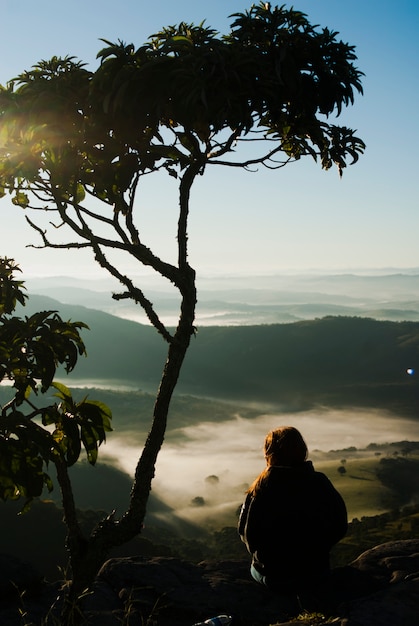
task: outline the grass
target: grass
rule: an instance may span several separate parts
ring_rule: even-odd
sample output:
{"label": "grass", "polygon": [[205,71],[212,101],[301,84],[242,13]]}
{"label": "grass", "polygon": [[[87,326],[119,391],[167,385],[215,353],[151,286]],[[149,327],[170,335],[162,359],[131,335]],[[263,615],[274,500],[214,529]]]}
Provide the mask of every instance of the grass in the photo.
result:
{"label": "grass", "polygon": [[[327,475],[344,499],[348,510],[348,520],[370,516],[378,515],[387,511],[392,508],[395,494],[390,488],[382,484],[378,478],[376,473],[380,466],[380,460],[390,456],[384,449],[378,455],[367,451],[357,451],[347,454],[344,465],[346,472],[341,474],[338,470],[345,453],[341,453],[333,460],[326,460],[315,462],[316,469],[323,472]],[[410,454],[407,459],[418,462],[419,454]],[[409,502],[399,502],[401,507]],[[419,478],[416,490],[419,492]]]}
{"label": "grass", "polygon": [[385,504],[390,494],[390,490],[381,483],[375,474],[380,460],[375,457],[360,458],[347,459],[345,466],[346,473],[340,474],[337,468],[341,465],[340,461],[328,461],[324,463],[316,464],[316,469],[325,473],[333,483],[345,501],[348,511],[348,519],[351,520],[357,518],[374,515],[384,512],[387,508]]}

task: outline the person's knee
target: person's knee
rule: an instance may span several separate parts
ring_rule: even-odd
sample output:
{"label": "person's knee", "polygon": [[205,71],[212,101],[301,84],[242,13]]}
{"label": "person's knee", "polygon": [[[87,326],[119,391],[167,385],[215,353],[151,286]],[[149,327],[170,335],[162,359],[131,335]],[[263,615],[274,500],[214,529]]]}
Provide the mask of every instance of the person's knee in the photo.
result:
{"label": "person's knee", "polygon": [[255,567],[252,563],[250,570],[251,575],[254,580],[258,583],[267,586],[266,580],[266,576],[262,575]]}

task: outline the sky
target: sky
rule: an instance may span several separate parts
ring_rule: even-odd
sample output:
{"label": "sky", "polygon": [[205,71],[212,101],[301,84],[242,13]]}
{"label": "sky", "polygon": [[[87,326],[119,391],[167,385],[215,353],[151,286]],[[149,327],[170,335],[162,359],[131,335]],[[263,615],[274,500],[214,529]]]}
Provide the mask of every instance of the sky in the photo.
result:
{"label": "sky", "polygon": [[[419,185],[418,156],[419,132],[419,3],[415,0],[381,1],[296,0],[291,5],[307,14],[311,22],[338,31],[342,39],[356,46],[358,68],[364,72],[364,92],[342,116],[342,123],[357,130],[367,145],[366,153],[357,164],[348,168],[340,180],[336,169],[325,172],[309,158],[277,171],[260,170],[254,173],[212,167],[193,189],[189,240],[191,265],[202,275],[254,275],[318,269],[333,272],[419,267]],[[0,43],[0,81],[1,85],[42,59],[58,56],[72,55],[87,63],[93,71],[97,65],[96,54],[102,46],[101,38],[113,41],[122,40],[138,46],[163,27],[183,21],[199,23],[203,20],[221,33],[228,32],[231,13],[247,10],[252,3],[241,0],[194,0],[120,1],[98,0],[63,2],[48,0],[0,0],[2,23]],[[1,199],[0,255],[15,258],[26,276],[74,275],[84,277],[95,276],[98,270],[91,256],[81,252],[55,252],[25,247],[37,241],[20,210]],[[144,205],[149,209],[144,235],[150,247],[165,258],[174,254],[177,194],[170,179],[145,190]]]}

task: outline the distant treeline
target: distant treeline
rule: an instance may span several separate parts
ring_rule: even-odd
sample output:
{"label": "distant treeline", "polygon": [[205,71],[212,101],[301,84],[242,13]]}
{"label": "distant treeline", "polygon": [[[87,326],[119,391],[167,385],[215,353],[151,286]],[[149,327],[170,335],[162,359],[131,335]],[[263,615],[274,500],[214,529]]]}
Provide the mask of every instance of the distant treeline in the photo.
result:
{"label": "distant treeline", "polygon": [[310,404],[314,402],[354,404],[392,405],[409,410],[415,408],[419,386],[419,380],[407,373],[407,369],[414,370],[419,358],[419,324],[411,322],[389,322],[357,317],[327,317],[320,319],[284,324],[249,327],[204,328],[200,330],[196,342],[192,343],[188,361],[183,372],[182,383],[190,389],[194,386],[197,391],[219,393],[223,395],[287,403]]}
{"label": "distant treeline", "polygon": [[[229,399],[276,403],[290,407],[303,408],[316,404],[386,407],[404,413],[415,414],[419,397],[419,323],[383,321],[359,317],[331,316],[319,319],[283,324],[248,326],[202,327],[192,339],[178,386],[178,392]],[[62,316],[85,321],[91,328],[84,333],[88,354],[88,359],[81,359],[74,376],[91,380],[117,380],[149,389],[157,386],[165,359],[167,346],[153,328],[86,308],[60,304],[44,297],[32,296],[30,302],[33,309],[58,308]],[[407,373],[408,369],[417,370],[417,375]]]}

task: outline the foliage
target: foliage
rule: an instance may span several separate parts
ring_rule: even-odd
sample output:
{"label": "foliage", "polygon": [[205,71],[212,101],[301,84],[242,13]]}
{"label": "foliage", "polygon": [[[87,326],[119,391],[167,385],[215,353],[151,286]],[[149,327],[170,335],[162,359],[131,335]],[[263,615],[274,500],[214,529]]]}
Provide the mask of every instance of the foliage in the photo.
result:
{"label": "foliage", "polygon": [[[158,453],[163,443],[170,403],[194,330],[196,295],[195,272],[188,261],[188,225],[190,193],[196,179],[214,164],[247,169],[259,165],[274,169],[309,155],[328,170],[335,162],[340,176],[347,164],[356,162],[366,146],[351,129],[331,123],[353,101],[355,92],[362,93],[361,72],[356,69],[354,47],[339,40],[335,31],[313,27],[302,12],[261,2],[244,13],[233,14],[230,34],[222,36],[203,24],[170,26],[151,36],[146,44],[136,49],[132,44],[104,42],[106,47],[99,52],[100,65],[93,73],[73,57],[45,59],[7,84],[0,92],[0,197],[8,191],[14,204],[37,215],[37,219],[26,218],[41,237],[42,247],[90,249],[98,263],[117,279],[124,289],[113,298],[131,299],[143,307],[149,319],[169,345],[154,408],[150,433],[138,462],[128,511],[118,520],[109,517],[91,539],[90,547],[80,544],[75,551],[72,591],[79,594],[93,577],[110,547],[132,539],[142,526]],[[141,177],[161,172],[178,180],[177,263],[158,257],[144,241],[138,216],[136,198]],[[130,260],[150,268],[174,285],[181,297],[178,323],[174,331],[164,325],[142,290],[111,261],[113,250],[127,254]],[[66,460],[72,460],[79,450],[66,448]],[[72,239],[60,240],[68,227]],[[89,453],[94,438],[85,436]],[[236,157],[242,146],[245,157]]]}
{"label": "foliage", "polygon": [[392,503],[395,506],[411,501],[417,502],[419,495],[419,481],[418,476],[419,464],[419,460],[396,455],[392,457],[384,457],[380,459],[377,472],[377,476],[382,483],[391,489],[393,494]]}
{"label": "foliage", "polygon": [[[137,49],[131,44],[105,42],[107,46],[99,52],[100,67],[93,73],[73,57],[57,58],[41,62],[11,81],[0,93],[1,139],[1,185],[12,193],[14,204],[30,207],[29,192],[37,191],[38,198],[58,205],[63,218],[70,204],[76,210],[74,229],[83,239],[87,211],[80,206],[86,195],[101,199],[123,217],[132,217],[132,199],[140,175],[163,168],[174,177],[197,162],[202,170],[207,164],[220,163],[221,156],[233,153],[233,143],[243,138],[262,139],[273,144],[266,155],[257,157],[255,162],[271,162],[278,153],[285,154],[285,162],[309,154],[328,170],[335,162],[341,174],[348,157],[355,163],[365,147],[349,128],[332,125],[327,119],[354,102],[354,90],[362,93],[361,74],[352,63],[356,59],[354,47],[337,40],[338,33],[328,29],[316,30],[301,12],[277,7],[273,9],[262,3],[243,14],[235,14],[230,33],[221,37],[209,27],[183,23],[166,28],[151,37],[149,42]],[[130,237],[138,240],[131,223]]]}
{"label": "foliage", "polygon": [[17,281],[14,277],[13,272],[20,270],[13,260],[6,258],[2,260],[0,267],[1,274],[0,275],[0,315],[10,315],[14,310],[18,302],[24,306],[25,304],[26,294],[21,290],[25,287],[23,281]]}
{"label": "foliage", "polygon": [[[90,464],[96,463],[98,447],[105,439],[105,433],[110,430],[111,413],[106,405],[86,399],[75,403],[68,388],[64,385],[53,381],[58,367],[62,364],[67,372],[71,372],[77,363],[78,356],[85,353],[85,347],[78,330],[88,327],[81,322],[63,321],[56,311],[43,311],[21,319],[13,315],[16,303],[25,304],[24,283],[14,279],[14,273],[21,270],[11,259],[0,259],[0,382],[9,381],[12,385],[12,398],[1,407],[0,428],[0,496],[3,500],[25,498],[27,506],[33,498],[40,496],[44,488],[52,491],[52,481],[47,471],[49,463],[69,467],[78,460],[83,446]],[[51,387],[56,389],[55,395],[60,402],[36,408],[32,398],[48,391]],[[48,430],[45,426],[52,426],[54,430]]]}

